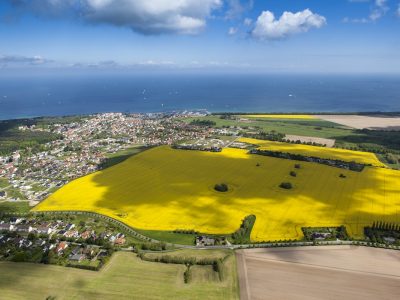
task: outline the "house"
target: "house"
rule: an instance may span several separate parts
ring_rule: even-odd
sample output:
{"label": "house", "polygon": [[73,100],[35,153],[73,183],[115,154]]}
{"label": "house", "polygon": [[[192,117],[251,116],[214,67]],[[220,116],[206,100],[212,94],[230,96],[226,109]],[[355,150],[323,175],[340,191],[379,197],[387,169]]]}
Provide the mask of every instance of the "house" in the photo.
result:
{"label": "house", "polygon": [[66,231],[72,230],[75,226],[75,224],[67,224],[65,228]]}
{"label": "house", "polygon": [[44,246],[46,243],[46,241],[42,239],[39,239],[35,241],[35,246],[40,247]]}
{"label": "house", "polygon": [[65,231],[64,236],[68,238],[73,238],[71,237],[77,238],[79,236],[79,232],[76,230],[70,230],[66,232]]}
{"label": "house", "polygon": [[100,239],[109,239],[107,238],[111,235],[107,232],[101,232],[99,236]]}
{"label": "house", "polygon": [[63,241],[61,242],[60,242],[57,246],[55,251],[60,255],[68,246],[67,242]]}
{"label": "house", "polygon": [[14,244],[20,248],[29,248],[32,244],[33,243],[29,240],[21,237],[17,238],[15,238],[13,242],[14,242]]}
{"label": "house", "polygon": [[119,232],[116,236],[116,238],[123,238],[126,236],[124,234],[120,233]]}
{"label": "house", "polygon": [[73,255],[81,254],[82,252],[82,250],[81,246],[76,246],[71,252],[72,256]]}
{"label": "house", "polygon": [[23,225],[19,225],[15,226],[15,231],[20,232],[24,232],[29,233],[33,231],[35,229],[29,225],[25,225],[25,224]]}
{"label": "house", "polygon": [[52,233],[53,231],[53,229],[45,225],[41,225],[36,228],[36,232],[39,234],[46,234],[48,235]]}
{"label": "house", "polygon": [[196,246],[214,246],[215,244],[215,239],[210,237],[204,236],[200,236],[196,237]]}
{"label": "house", "polygon": [[126,240],[124,239],[126,238],[121,237],[117,238],[114,240],[114,244],[117,245],[121,245],[125,244]]}
{"label": "house", "polygon": [[83,249],[83,254],[87,255],[88,256],[92,256],[96,253],[96,249],[98,249],[92,246],[87,246],[87,247]]}
{"label": "house", "polygon": [[13,225],[9,223],[4,223],[0,224],[0,231],[13,231],[14,229],[14,225]]}
{"label": "house", "polygon": [[94,231],[85,230],[87,231],[85,231],[81,234],[81,238],[83,239],[87,239],[91,237],[93,232]]}
{"label": "house", "polygon": [[10,222],[12,225],[16,225],[24,221],[24,220],[25,219],[16,217],[12,217],[10,218]]}
{"label": "house", "polygon": [[329,238],[333,235],[330,233],[318,232],[314,232],[311,236],[312,239],[319,240],[326,240],[324,239]]}
{"label": "house", "polygon": [[74,254],[76,255],[71,255],[69,258],[69,260],[74,261],[80,262],[86,258],[87,257],[83,254]]}
{"label": "house", "polygon": [[23,239],[20,243],[19,247],[22,248],[22,247],[24,248],[28,248],[33,245],[32,241],[31,241],[27,239]]}

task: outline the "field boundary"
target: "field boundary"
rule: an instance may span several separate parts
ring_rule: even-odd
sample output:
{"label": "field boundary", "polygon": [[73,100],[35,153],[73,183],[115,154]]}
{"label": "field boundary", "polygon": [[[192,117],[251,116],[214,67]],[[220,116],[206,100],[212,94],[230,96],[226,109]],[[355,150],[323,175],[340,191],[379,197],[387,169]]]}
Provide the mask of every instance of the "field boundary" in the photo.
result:
{"label": "field boundary", "polygon": [[[180,248],[197,249],[202,250],[209,249],[207,250],[216,249],[229,249],[236,250],[240,249],[259,248],[289,247],[319,246],[345,245],[360,246],[389,249],[396,250],[400,250],[400,246],[382,244],[374,243],[363,240],[336,240],[334,241],[319,241],[315,242],[309,241],[295,241],[287,242],[283,241],[267,242],[231,245],[227,246],[222,245],[214,246],[207,246],[201,247],[169,243],[164,243],[169,246],[175,246]],[[148,242],[160,243],[164,241],[153,239],[139,233],[133,228],[118,220],[108,216],[97,213],[86,211],[32,211],[27,213],[10,213],[6,212],[0,214],[14,216],[25,216],[31,214],[47,214],[51,215],[64,214],[90,215],[107,220],[121,227],[138,238]]]}

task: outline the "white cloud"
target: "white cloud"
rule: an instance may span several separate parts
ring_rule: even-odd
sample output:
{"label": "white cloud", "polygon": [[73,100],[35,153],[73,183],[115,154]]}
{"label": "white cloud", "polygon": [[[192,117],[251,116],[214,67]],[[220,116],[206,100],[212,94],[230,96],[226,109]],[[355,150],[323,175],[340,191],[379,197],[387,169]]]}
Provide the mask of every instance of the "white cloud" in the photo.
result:
{"label": "white cloud", "polygon": [[263,11],[256,21],[255,26],[251,33],[254,38],[262,40],[279,39],[287,37],[294,34],[306,32],[313,28],[320,28],[326,24],[326,18],[320,15],[314,13],[308,9],[304,9],[306,10],[295,13],[289,12],[284,12],[280,18],[276,20],[273,13],[269,11]]}
{"label": "white cloud", "polygon": [[375,21],[379,19],[384,16],[389,9],[389,8],[387,5],[387,0],[375,0],[375,6],[372,10],[369,16],[369,18],[371,21]]}
{"label": "white cloud", "polygon": [[[384,16],[389,10],[389,8],[387,4],[387,0],[373,0],[373,4],[371,8],[370,13],[368,17],[358,18],[349,18],[347,17],[343,19],[344,24],[345,23],[367,23],[374,22],[378,20]],[[350,2],[370,2],[368,1],[354,0],[350,0]]]}
{"label": "white cloud", "polygon": [[244,25],[247,26],[251,26],[252,22],[253,22],[252,19],[249,18],[245,18],[243,22]]}
{"label": "white cloud", "polygon": [[235,35],[238,31],[238,29],[234,27],[230,27],[228,31],[228,34],[231,35]]}
{"label": "white cloud", "polygon": [[187,34],[195,34],[202,30],[206,24],[206,19],[210,16],[212,12],[222,6],[222,0],[117,0],[7,0],[13,4],[32,11],[41,15],[46,15],[66,17],[75,17],[91,23],[103,23],[118,26],[124,26],[132,28],[135,31],[146,34],[172,33]]}
{"label": "white cloud", "polygon": [[245,0],[242,4],[242,0],[226,0],[228,7],[227,12],[226,10],[225,18],[229,20],[236,19],[242,15],[242,14],[251,9],[252,9],[253,5],[254,5],[253,0]]}

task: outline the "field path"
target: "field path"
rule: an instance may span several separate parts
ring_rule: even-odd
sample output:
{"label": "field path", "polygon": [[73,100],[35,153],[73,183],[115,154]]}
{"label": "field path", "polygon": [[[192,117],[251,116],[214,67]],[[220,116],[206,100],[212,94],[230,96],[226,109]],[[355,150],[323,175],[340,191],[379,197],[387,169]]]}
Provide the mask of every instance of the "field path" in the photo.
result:
{"label": "field path", "polygon": [[240,297],[241,300],[250,300],[251,298],[250,290],[248,282],[248,278],[246,262],[245,255],[243,251],[239,250],[235,252],[237,261],[238,274]]}

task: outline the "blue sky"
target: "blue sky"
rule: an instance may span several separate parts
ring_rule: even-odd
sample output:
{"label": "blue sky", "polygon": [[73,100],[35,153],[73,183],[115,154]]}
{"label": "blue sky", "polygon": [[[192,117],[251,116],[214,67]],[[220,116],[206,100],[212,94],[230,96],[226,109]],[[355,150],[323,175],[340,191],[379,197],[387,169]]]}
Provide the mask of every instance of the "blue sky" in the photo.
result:
{"label": "blue sky", "polygon": [[400,67],[400,0],[200,0],[3,0],[0,4],[0,67],[2,71],[12,69],[94,69],[141,70],[145,69],[188,70],[225,70],[241,72],[311,72],[334,73],[399,73]]}

